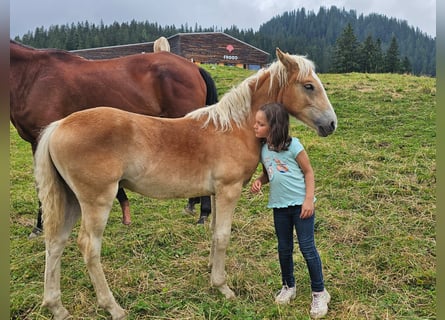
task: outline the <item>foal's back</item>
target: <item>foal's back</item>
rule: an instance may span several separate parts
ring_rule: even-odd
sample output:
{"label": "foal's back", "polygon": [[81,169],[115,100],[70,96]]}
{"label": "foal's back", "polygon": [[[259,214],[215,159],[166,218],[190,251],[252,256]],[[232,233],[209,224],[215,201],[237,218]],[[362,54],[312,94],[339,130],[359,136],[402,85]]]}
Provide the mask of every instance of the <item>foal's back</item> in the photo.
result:
{"label": "foal's back", "polygon": [[225,132],[216,129],[213,125],[203,128],[203,120],[188,118],[171,119],[147,116],[131,113],[108,107],[99,107],[75,113],[62,120],[52,136],[50,146],[52,159],[63,178],[73,186],[82,186],[78,191],[92,196],[98,190],[102,190],[117,184],[142,194],[157,198],[184,198],[215,193],[215,186],[220,183],[228,184],[248,180],[257,166],[258,160],[258,144],[250,127],[244,130],[236,129]]}

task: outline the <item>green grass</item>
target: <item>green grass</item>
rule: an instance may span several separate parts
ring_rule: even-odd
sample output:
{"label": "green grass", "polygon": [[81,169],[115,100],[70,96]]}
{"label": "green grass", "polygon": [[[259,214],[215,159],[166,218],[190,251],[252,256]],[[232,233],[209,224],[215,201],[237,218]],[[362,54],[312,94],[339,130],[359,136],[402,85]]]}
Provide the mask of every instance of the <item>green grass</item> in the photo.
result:
{"label": "green grass", "polygon": [[[435,240],[436,136],[435,131],[436,109],[436,80],[431,78],[383,74],[321,74],[321,78],[338,116],[338,130],[329,138],[320,138],[311,130],[292,120],[292,132],[301,139],[307,150],[315,170],[317,203],[316,241],[322,259],[326,285],[332,296],[328,319],[436,319],[436,245]],[[251,195],[246,186],[235,213],[226,266],[229,284],[237,294],[237,299],[228,301],[216,290],[210,287],[208,263],[210,231],[208,226],[195,226],[196,217],[181,213],[187,200],[154,200],[129,192],[132,209],[132,226],[121,225],[121,212],[116,201],[103,239],[102,262],[110,287],[121,306],[128,310],[130,319],[309,319],[310,300],[309,279],[303,258],[297,249],[295,253],[295,270],[297,285],[297,298],[288,306],[275,306],[273,296],[280,287],[280,274],[271,212],[266,208],[267,187],[262,195]],[[43,238],[27,239],[35,220],[37,204],[32,173],[32,159],[29,145],[17,136],[15,129],[11,125],[10,154],[10,309],[11,319],[51,319],[50,312],[40,307],[43,291],[44,249]],[[75,319],[109,319],[108,313],[97,307],[95,294],[76,244],[77,225],[62,258],[62,300]],[[252,72],[234,68],[208,66],[221,95],[247,77]]]}

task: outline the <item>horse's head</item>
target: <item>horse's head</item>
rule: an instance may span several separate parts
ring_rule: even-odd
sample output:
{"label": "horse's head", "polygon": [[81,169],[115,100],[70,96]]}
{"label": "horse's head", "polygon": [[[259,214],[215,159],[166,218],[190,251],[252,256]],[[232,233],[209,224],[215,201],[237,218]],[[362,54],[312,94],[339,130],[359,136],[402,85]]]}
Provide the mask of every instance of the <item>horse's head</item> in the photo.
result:
{"label": "horse's head", "polygon": [[281,84],[281,101],[287,109],[289,113],[310,127],[316,130],[319,136],[325,137],[331,134],[335,131],[337,124],[337,117],[320,80],[314,70],[314,63],[302,56],[289,55],[277,48],[276,53],[279,61],[284,67],[278,73],[279,80]]}

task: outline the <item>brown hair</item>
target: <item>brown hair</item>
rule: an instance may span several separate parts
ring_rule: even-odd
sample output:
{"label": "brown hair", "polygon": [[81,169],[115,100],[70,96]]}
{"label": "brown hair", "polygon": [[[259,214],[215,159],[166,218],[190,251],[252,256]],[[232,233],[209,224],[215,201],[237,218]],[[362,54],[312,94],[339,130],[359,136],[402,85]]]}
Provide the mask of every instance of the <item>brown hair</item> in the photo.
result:
{"label": "brown hair", "polygon": [[262,140],[263,143],[267,143],[269,149],[278,152],[287,150],[291,142],[291,138],[289,135],[289,115],[287,111],[282,104],[276,103],[270,103],[262,106],[259,110],[264,111],[270,130],[268,137]]}

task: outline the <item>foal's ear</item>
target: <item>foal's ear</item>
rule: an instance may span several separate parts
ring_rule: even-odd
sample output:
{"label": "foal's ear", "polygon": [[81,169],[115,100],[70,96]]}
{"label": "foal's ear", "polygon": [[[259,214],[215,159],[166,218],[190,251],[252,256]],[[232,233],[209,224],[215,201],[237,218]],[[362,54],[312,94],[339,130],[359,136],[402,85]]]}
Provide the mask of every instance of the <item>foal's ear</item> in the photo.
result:
{"label": "foal's ear", "polygon": [[276,53],[277,57],[280,61],[283,61],[284,57],[285,54],[277,47],[276,49]]}
{"label": "foal's ear", "polygon": [[298,71],[298,66],[293,59],[290,58],[288,53],[284,53],[278,48],[276,48],[276,54],[279,61],[285,66],[288,71]]}

